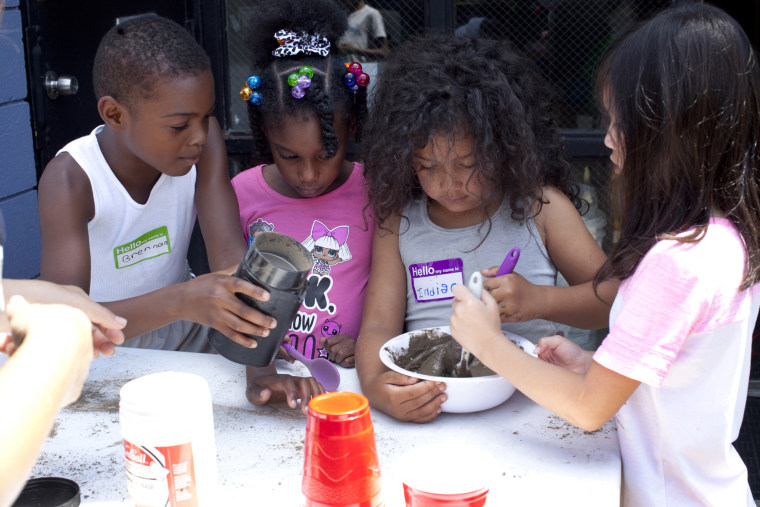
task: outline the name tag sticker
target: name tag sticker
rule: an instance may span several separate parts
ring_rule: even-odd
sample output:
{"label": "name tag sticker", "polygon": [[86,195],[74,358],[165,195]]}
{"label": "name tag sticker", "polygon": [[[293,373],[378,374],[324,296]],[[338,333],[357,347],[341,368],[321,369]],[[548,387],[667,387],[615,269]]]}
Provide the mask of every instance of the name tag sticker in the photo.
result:
{"label": "name tag sticker", "polygon": [[171,249],[167,226],[162,226],[146,233],[129,243],[117,247],[113,250],[116,268],[120,269],[131,266],[148,259],[170,253]]}
{"label": "name tag sticker", "polygon": [[451,290],[454,285],[463,284],[463,261],[459,258],[410,265],[409,270],[411,277],[412,289],[417,302],[426,302],[453,299]]}

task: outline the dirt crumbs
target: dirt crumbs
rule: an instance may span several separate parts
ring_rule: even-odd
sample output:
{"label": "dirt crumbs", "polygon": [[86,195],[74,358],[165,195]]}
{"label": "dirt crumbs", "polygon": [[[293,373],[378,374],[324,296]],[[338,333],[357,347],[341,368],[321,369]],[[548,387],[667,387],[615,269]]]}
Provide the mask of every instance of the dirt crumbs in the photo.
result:
{"label": "dirt crumbs", "polygon": [[604,435],[615,431],[613,426],[609,423],[596,430],[591,432],[583,430],[574,426],[558,416],[552,414],[548,416],[546,428],[547,429],[557,433],[557,435],[561,439],[578,437],[584,435],[593,435],[600,434]]}
{"label": "dirt crumbs", "polygon": [[79,399],[74,403],[69,406],[65,409],[74,412],[99,412],[118,413],[119,409],[119,391],[121,387],[131,379],[125,379],[112,379],[104,381],[92,382],[85,383]]}

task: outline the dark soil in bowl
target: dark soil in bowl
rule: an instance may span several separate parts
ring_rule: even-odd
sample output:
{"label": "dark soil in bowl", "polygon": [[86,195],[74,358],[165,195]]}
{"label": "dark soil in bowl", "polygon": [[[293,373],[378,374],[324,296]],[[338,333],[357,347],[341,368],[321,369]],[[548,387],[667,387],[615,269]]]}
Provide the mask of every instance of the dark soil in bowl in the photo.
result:
{"label": "dark soil in bowl", "polygon": [[391,356],[395,364],[411,372],[415,372],[426,375],[442,377],[476,377],[494,375],[496,374],[480,362],[474,355],[470,354],[467,367],[457,365],[461,358],[461,347],[450,334],[439,330],[425,330],[417,332],[410,333],[408,348],[395,352],[391,352]]}

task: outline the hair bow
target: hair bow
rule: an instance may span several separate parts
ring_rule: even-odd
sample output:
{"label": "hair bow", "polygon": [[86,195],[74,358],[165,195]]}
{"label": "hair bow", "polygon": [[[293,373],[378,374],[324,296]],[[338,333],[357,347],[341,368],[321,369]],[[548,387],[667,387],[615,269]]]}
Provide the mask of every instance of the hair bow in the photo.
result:
{"label": "hair bow", "polygon": [[321,238],[326,236],[335,239],[339,245],[343,245],[348,237],[349,231],[349,226],[338,226],[332,230],[328,229],[325,225],[318,221],[315,221],[312,228],[312,239],[316,241]]}
{"label": "hair bow", "polygon": [[318,34],[311,35],[305,32],[298,33],[288,30],[283,29],[276,32],[274,36],[277,40],[280,46],[274,50],[272,54],[276,57],[293,56],[300,53],[309,54],[317,54],[323,57],[328,56],[330,48],[330,43],[328,39]]}

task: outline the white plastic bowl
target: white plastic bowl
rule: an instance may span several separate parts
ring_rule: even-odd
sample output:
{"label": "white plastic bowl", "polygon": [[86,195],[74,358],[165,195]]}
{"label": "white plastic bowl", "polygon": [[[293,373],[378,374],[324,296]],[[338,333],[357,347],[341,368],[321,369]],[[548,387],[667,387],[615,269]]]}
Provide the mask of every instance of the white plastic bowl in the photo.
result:
{"label": "white plastic bowl", "polygon": [[[495,407],[506,401],[515,392],[515,387],[505,379],[498,375],[465,378],[432,376],[409,371],[397,365],[393,360],[393,354],[401,353],[408,348],[410,335],[424,333],[427,329],[421,329],[394,337],[382,346],[380,352],[380,359],[387,367],[402,374],[425,380],[440,381],[445,383],[448,399],[441,405],[442,411],[453,413],[465,413],[481,411]],[[524,350],[531,355],[535,345],[527,339],[512,333],[505,333],[509,339],[518,344]],[[429,329],[444,333],[450,333],[449,326],[443,326]]]}

